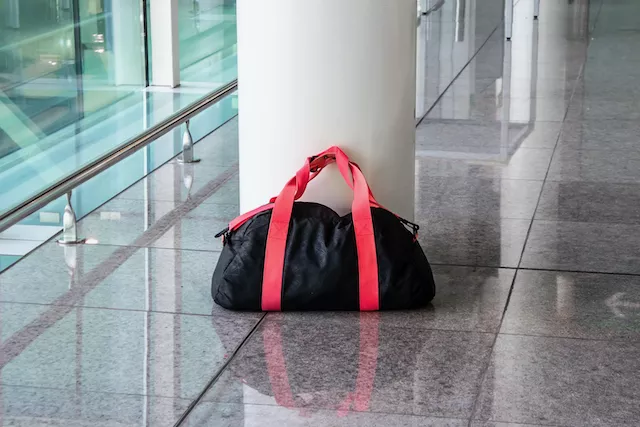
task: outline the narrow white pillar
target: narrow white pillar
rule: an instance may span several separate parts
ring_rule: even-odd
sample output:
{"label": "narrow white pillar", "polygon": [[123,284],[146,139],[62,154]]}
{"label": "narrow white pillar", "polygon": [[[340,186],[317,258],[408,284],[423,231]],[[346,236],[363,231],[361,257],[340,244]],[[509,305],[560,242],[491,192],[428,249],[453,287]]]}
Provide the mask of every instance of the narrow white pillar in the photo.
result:
{"label": "narrow white pillar", "polygon": [[423,13],[427,12],[430,6],[430,0],[418,0],[419,8],[420,12]]}
{"label": "narrow white pillar", "polygon": [[[339,145],[362,167],[379,202],[408,219],[414,216],[416,65],[416,0],[273,0],[269,1],[237,0],[238,32],[240,195],[241,210],[245,211],[266,203],[271,196],[277,195],[285,183],[303,163],[304,159],[333,145]],[[310,185],[305,199],[323,203],[342,213],[349,211],[352,195],[333,167]]]}
{"label": "narrow white pillar", "polygon": [[114,58],[113,71],[114,75],[113,80],[116,86],[120,86],[124,85],[139,86],[144,83],[144,57],[141,17],[140,2],[133,2],[129,0],[111,0],[112,14],[111,18],[113,34],[111,37],[113,41],[113,52]]}
{"label": "narrow white pillar", "polygon": [[19,0],[8,0],[4,5],[5,23],[6,27],[13,29],[20,29],[20,9]]}
{"label": "narrow white pillar", "polygon": [[151,63],[151,84],[155,86],[160,86],[177,87],[180,83],[179,45],[178,22],[178,0],[150,0],[150,24],[152,60]]}

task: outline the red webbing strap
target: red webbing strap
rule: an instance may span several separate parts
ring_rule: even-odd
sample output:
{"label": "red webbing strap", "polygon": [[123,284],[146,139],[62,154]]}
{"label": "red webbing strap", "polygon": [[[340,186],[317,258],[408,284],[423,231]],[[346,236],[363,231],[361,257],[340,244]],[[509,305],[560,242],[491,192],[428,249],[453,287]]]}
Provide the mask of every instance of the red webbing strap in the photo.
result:
{"label": "red webbing strap", "polygon": [[350,164],[350,169],[354,179],[354,199],[352,207],[352,214],[354,226],[357,250],[359,281],[359,299],[361,311],[375,311],[379,310],[379,289],[377,256],[370,202],[369,197],[369,188],[363,174],[357,166]]}
{"label": "red webbing strap", "polygon": [[[286,185],[274,203],[266,244],[263,276],[261,305],[263,311],[281,311],[282,289],[286,244],[294,200],[300,198],[310,179],[314,179],[323,167],[335,160],[343,176],[354,192],[352,210],[358,257],[360,304],[360,310],[365,311],[379,310],[378,273],[377,258],[371,213],[372,195],[365,178],[357,165],[350,163],[346,154],[336,146],[321,154],[317,172],[310,176],[310,167],[316,167],[318,156],[311,161],[306,160],[304,168],[307,172],[300,170]],[[343,172],[346,167],[353,178],[353,184]]]}
{"label": "red webbing strap", "polygon": [[265,253],[265,261],[263,273],[261,307],[263,311],[281,311],[282,287],[284,268],[284,261],[288,231],[294,199],[296,194],[296,178],[292,178],[286,185],[275,201],[270,222],[267,239]]}

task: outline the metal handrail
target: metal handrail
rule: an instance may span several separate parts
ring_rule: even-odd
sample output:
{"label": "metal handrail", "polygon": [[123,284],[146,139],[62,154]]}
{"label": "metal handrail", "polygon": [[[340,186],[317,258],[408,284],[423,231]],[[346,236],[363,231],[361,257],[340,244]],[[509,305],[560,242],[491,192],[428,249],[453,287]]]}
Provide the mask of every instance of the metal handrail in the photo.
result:
{"label": "metal handrail", "polygon": [[72,190],[115,164],[133,154],[192,118],[237,90],[237,78],[231,82],[213,92],[150,128],[134,139],[109,152],[89,163],[16,206],[0,215],[0,233],[58,198],[65,195]]}

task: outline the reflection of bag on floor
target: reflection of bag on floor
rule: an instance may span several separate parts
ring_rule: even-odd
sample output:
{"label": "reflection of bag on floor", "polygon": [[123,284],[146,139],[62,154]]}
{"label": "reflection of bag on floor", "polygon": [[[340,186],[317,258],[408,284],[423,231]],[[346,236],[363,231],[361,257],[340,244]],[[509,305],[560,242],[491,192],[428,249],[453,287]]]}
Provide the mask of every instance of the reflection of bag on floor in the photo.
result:
{"label": "reflection of bag on floor", "polygon": [[[273,311],[288,310],[357,310],[404,309],[424,306],[432,300],[435,294],[435,286],[430,266],[417,240],[417,226],[392,214],[377,203],[358,165],[350,161],[341,149],[334,147],[307,160],[304,166],[271,203],[235,219],[223,234],[225,244],[212,278],[212,294],[216,303],[228,309]],[[340,217],[331,209],[315,203],[293,202],[302,196],[308,184],[328,165],[335,162],[354,195],[351,214]]]}
{"label": "reflection of bag on floor", "polygon": [[[333,321],[324,319],[319,328],[300,327],[301,322],[311,325],[313,320],[300,320],[292,321],[275,318],[267,319],[245,346],[238,357],[228,368],[230,375],[225,377],[223,390],[227,398],[231,389],[245,388],[243,404],[268,404],[291,409],[303,416],[312,414],[321,409],[332,410],[337,417],[352,411],[368,411],[374,398],[374,391],[388,393],[393,383],[402,383],[413,380],[417,354],[423,343],[416,341],[407,343],[400,356],[397,348],[392,347],[398,342],[390,335],[398,332],[395,328],[379,329],[378,314],[361,314],[359,322],[357,317]],[[246,387],[258,393],[246,395]]]}

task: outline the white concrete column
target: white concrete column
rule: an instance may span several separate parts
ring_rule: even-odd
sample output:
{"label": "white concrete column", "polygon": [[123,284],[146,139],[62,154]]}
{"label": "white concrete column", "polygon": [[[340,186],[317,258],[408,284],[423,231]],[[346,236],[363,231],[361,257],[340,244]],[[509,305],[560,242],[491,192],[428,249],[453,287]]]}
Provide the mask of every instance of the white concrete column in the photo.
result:
{"label": "white concrete column", "polygon": [[178,22],[178,0],[150,0],[150,25],[152,58],[151,65],[151,84],[155,86],[160,86],[177,87],[180,83],[179,45]]}
{"label": "white concrete column", "polygon": [[[241,209],[245,211],[265,203],[280,191],[285,183],[303,163],[304,159],[333,145],[341,146],[362,168],[379,202],[403,217],[414,218],[415,150],[416,54],[416,0],[273,0],[269,1],[237,0],[238,38],[240,192]],[[350,210],[352,195],[333,167],[310,185],[305,199],[323,203],[342,213]]]}

